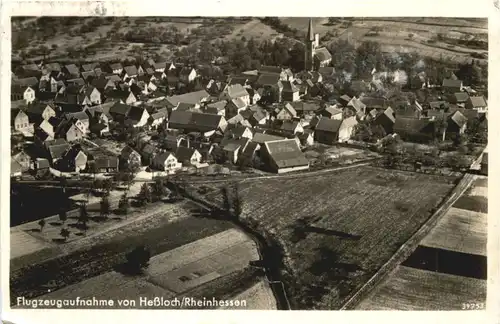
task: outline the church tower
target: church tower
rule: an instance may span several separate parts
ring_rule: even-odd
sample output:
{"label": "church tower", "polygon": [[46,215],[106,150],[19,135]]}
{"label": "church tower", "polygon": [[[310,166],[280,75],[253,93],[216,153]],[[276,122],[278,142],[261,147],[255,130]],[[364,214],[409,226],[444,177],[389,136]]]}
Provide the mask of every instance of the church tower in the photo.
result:
{"label": "church tower", "polygon": [[314,60],[315,41],[315,37],[313,33],[312,23],[312,19],[310,17],[308,29],[305,42],[306,47],[305,52],[305,71],[312,71],[314,66]]}

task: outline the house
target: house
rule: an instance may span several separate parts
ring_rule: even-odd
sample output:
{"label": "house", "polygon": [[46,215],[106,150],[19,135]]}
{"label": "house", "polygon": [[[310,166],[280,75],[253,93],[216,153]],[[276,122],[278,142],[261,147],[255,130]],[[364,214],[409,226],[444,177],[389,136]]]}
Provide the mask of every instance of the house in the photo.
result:
{"label": "house", "polygon": [[267,112],[263,109],[259,107],[258,108],[260,109],[254,110],[253,109],[253,113],[251,117],[250,117],[248,121],[251,126],[265,125],[268,121],[269,120],[269,116]]}
{"label": "house", "polygon": [[48,63],[44,64],[44,69],[50,72],[62,72],[62,69],[60,64],[56,62],[52,62],[54,63]]}
{"label": "house", "polygon": [[11,158],[10,176],[13,177],[21,177],[22,175],[22,168],[19,162],[17,161],[13,158]]}
{"label": "house", "polygon": [[461,112],[457,110],[449,115],[447,125],[446,134],[460,135],[464,133],[466,129],[467,125],[467,119]]}
{"label": "house", "polygon": [[[319,68],[317,72],[324,78],[330,79],[334,77],[335,75],[335,68],[330,66],[323,66]],[[322,81],[317,81],[320,82]]]}
{"label": "house", "polygon": [[231,163],[236,164],[238,161],[238,157],[240,153],[244,151],[245,147],[249,141],[249,139],[247,138],[242,138],[238,139],[230,139],[226,141],[222,144],[222,149],[227,158]]}
{"label": "house", "polygon": [[135,170],[141,167],[141,155],[131,147],[129,146],[125,146],[122,150],[119,157],[120,169],[125,170]]}
{"label": "house", "polygon": [[87,72],[94,71],[94,69],[98,67],[100,65],[97,63],[91,63],[87,64],[82,64],[81,69],[83,72]]}
{"label": "house", "polygon": [[346,142],[351,139],[352,136],[355,132],[356,125],[358,124],[356,117],[348,117],[350,118],[346,118],[342,121],[338,134],[338,141],[341,142]]}
{"label": "house", "polygon": [[157,153],[157,151],[158,151],[156,147],[148,143],[147,143],[143,145],[139,151],[140,154],[143,162],[143,164],[149,165],[153,160],[153,159]]}
{"label": "house", "polygon": [[193,68],[187,67],[185,67],[181,69],[179,73],[179,78],[181,82],[188,84],[188,83],[192,83],[197,77],[197,73],[195,69]]}
{"label": "house", "polygon": [[95,123],[92,123],[89,128],[90,133],[95,135],[99,137],[103,137],[111,135],[110,134],[110,132],[109,125],[105,123],[99,122]]}
{"label": "house", "polygon": [[120,122],[124,122],[129,113],[132,108],[130,105],[121,103],[122,102],[117,102],[109,109],[109,113],[113,118],[115,120]]}
{"label": "house", "polygon": [[83,151],[79,145],[75,145],[66,151],[59,165],[61,171],[79,172],[85,169],[87,164],[87,155]]}
{"label": "house", "polygon": [[201,159],[202,157],[200,153],[195,149],[194,149],[181,146],[179,147],[178,147],[175,153],[175,156],[179,162],[180,162],[184,165],[196,165],[200,163],[201,163]]}
{"label": "house", "polygon": [[465,105],[469,98],[469,96],[467,92],[458,92],[448,96],[448,101],[453,104],[464,105]]}
{"label": "house", "polygon": [[52,117],[48,120],[44,120],[37,126],[53,138],[55,138],[55,131],[56,129],[63,120],[55,118],[56,117]]}
{"label": "house", "polygon": [[88,86],[87,88],[86,86],[82,92],[88,100],[89,101],[91,105],[100,105],[102,102],[101,93],[97,88],[92,86]]}
{"label": "house", "polygon": [[329,106],[324,109],[321,114],[322,116],[327,117],[331,119],[342,120],[343,118],[343,111],[340,109],[335,106],[337,105],[332,105],[334,106]]}
{"label": "house", "polygon": [[20,152],[12,156],[13,159],[17,161],[20,165],[22,169],[22,171],[28,171],[31,167],[32,159],[33,158],[24,151],[20,151]]}
{"label": "house", "polygon": [[49,162],[47,159],[43,158],[36,158],[36,160],[34,162],[34,169],[36,173],[37,176],[42,176],[50,172],[49,170],[50,166]]}
{"label": "house", "polygon": [[342,124],[342,120],[331,119],[326,117],[321,117],[315,127],[314,138],[315,141],[322,144],[332,145],[338,141],[339,135],[339,131]]}
{"label": "house", "polygon": [[284,120],[281,126],[280,125],[280,130],[284,132],[284,133],[291,134],[303,133],[304,131],[300,121],[293,120]]}
{"label": "house", "polygon": [[261,94],[262,100],[270,102],[281,102],[281,97],[282,93],[283,85],[280,81],[280,76],[275,74],[261,74],[256,81],[255,85],[256,89],[263,88],[263,93]]}
{"label": "house", "polygon": [[240,98],[235,98],[237,99],[232,99],[228,101],[225,108],[225,112],[224,116],[228,118],[231,118],[235,116],[245,109],[247,106],[245,102]]}
{"label": "house", "polygon": [[114,64],[110,64],[109,69],[113,74],[117,75],[121,75],[123,71],[123,67],[121,63],[112,63]]}
{"label": "house", "polygon": [[219,101],[207,104],[204,109],[204,112],[207,113],[214,114],[218,115],[225,116],[226,106],[228,102],[225,100],[221,100],[223,101]]}
{"label": "house", "polygon": [[34,129],[34,137],[35,141],[38,145],[42,145],[47,142],[53,140],[54,140],[54,135],[48,133],[42,129],[38,127]]}
{"label": "house", "polygon": [[138,70],[137,70],[136,66],[132,65],[128,66],[125,66],[120,74],[122,75],[122,79],[125,80],[131,78],[137,78],[138,74]]}
{"label": "house", "polygon": [[279,120],[287,120],[292,119],[297,117],[297,113],[293,107],[290,103],[286,103],[283,108],[279,111],[276,117]]}
{"label": "house", "polygon": [[68,64],[70,65],[66,65],[62,68],[62,72],[66,75],[66,78],[78,78],[80,75],[80,71],[78,67],[74,64]]}
{"label": "house", "polygon": [[257,91],[250,87],[247,87],[246,90],[248,92],[250,100],[250,105],[254,105],[258,103],[261,99],[261,96],[258,91]]}
{"label": "house", "polygon": [[227,125],[225,118],[223,116],[203,113],[196,113],[188,111],[176,111],[178,110],[172,112],[169,119],[168,128],[173,129],[181,129],[187,132],[200,132],[205,134],[205,136],[211,136],[216,130],[220,130],[224,131]]}
{"label": "house", "polygon": [[394,112],[391,107],[389,107],[386,109],[373,120],[373,125],[380,125],[384,130],[386,134],[392,134],[393,132],[393,127],[395,123],[396,119],[394,115]]}
{"label": "house", "polygon": [[294,101],[296,102],[291,102],[290,104],[295,110],[298,116],[307,116],[312,115],[318,111],[320,110],[320,104],[314,101]]}
{"label": "house", "polygon": [[13,119],[13,125],[15,130],[20,132],[24,132],[30,129],[30,124],[28,115],[22,110],[20,110],[14,115],[13,113],[14,118]]}
{"label": "house", "polygon": [[152,162],[152,166],[156,169],[163,171],[173,172],[182,168],[182,163],[179,163],[178,160],[174,154],[170,152],[164,152],[157,155],[156,155]]}
{"label": "house", "polygon": [[59,138],[59,139],[47,141],[45,143],[45,147],[48,153],[49,158],[52,165],[56,165],[57,162],[63,158],[63,157],[66,153],[71,147],[68,142],[61,138]]}
{"label": "house", "polygon": [[33,87],[20,85],[12,84],[11,89],[11,101],[24,100],[25,104],[29,104],[35,101],[36,97],[36,93],[34,89],[32,88]]}
{"label": "house", "polygon": [[83,124],[84,128],[83,129],[85,133],[87,132],[90,126],[90,120],[88,115],[84,111],[81,111],[72,113],[67,113],[66,112],[65,117],[67,120],[71,120],[73,118],[79,121]]}
{"label": "house", "polygon": [[163,108],[158,110],[150,115],[148,123],[152,129],[155,129],[160,125],[166,122],[168,116],[168,112],[167,108]]}
{"label": "house", "polygon": [[56,117],[56,112],[54,108],[47,104],[36,104],[32,105],[29,105],[26,110],[26,113],[29,117],[30,121],[35,122],[43,120],[48,120],[52,117]]}
{"label": "house", "polygon": [[322,48],[318,48],[314,49],[314,63],[315,69],[318,69],[322,67],[326,67],[331,64],[332,58],[332,57],[330,53],[325,47],[320,47]]}
{"label": "house", "polygon": [[410,141],[419,142],[423,142],[423,143],[431,141],[434,139],[436,133],[435,122],[429,119],[422,119],[407,117],[396,117],[395,123],[393,127],[393,132],[399,135],[402,139]]}
{"label": "house", "polygon": [[100,173],[105,173],[118,172],[119,170],[119,161],[118,157],[109,155],[100,155],[93,157],[93,158],[88,165],[91,165],[91,169],[95,170],[95,172]]}
{"label": "house", "polygon": [[298,135],[298,137],[302,146],[310,146],[314,144],[314,133],[312,130],[308,130]]}
{"label": "house", "polygon": [[351,110],[351,111],[354,115],[355,116],[360,119],[363,119],[366,113],[366,104],[364,103],[359,99],[355,97],[353,97],[347,105],[346,108]]}
{"label": "house", "polygon": [[299,99],[299,88],[289,81],[281,81],[282,86],[283,84],[281,99],[284,101],[289,101],[291,102],[300,100]]}
{"label": "house", "polygon": [[82,79],[87,83],[89,83],[94,79],[97,77],[95,71],[85,71],[87,72],[82,72],[81,75]]}
{"label": "house", "polygon": [[125,123],[134,127],[144,127],[148,122],[150,116],[146,109],[142,108],[143,107],[132,106],[128,112],[128,114]]}
{"label": "house", "polygon": [[464,107],[468,109],[477,110],[479,114],[480,113],[486,113],[487,111],[487,102],[485,97],[483,96],[471,96],[473,97],[469,97]]}
{"label": "house", "polygon": [[261,159],[268,170],[279,174],[293,171],[306,170],[309,168],[309,162],[300,148],[296,139],[283,139],[282,140],[268,141],[264,142],[261,146],[260,153],[261,151]]}
{"label": "house", "polygon": [[180,95],[178,95],[165,98],[172,107],[176,107],[180,102],[190,104],[196,105],[200,105],[201,103],[205,102],[210,98],[210,94],[206,91],[205,90],[201,90],[199,91],[191,92]]}
{"label": "house", "polygon": [[62,138],[69,142],[77,141],[85,137],[86,129],[82,122],[75,118],[72,118],[63,122],[59,125],[55,133],[57,138]]}
{"label": "house", "polygon": [[461,92],[463,87],[463,82],[460,80],[448,79],[444,79],[442,83],[442,88],[443,92],[450,93],[454,93]]}
{"label": "house", "polygon": [[286,139],[285,137],[272,135],[263,133],[261,132],[256,132],[253,137],[252,140],[252,142],[254,142],[262,146],[265,142],[272,141],[274,141]]}
{"label": "house", "polygon": [[247,90],[248,89],[244,87],[240,84],[228,84],[219,97],[220,100],[225,100],[230,101],[234,99],[239,99],[244,102],[245,105],[250,105],[250,96]]}
{"label": "house", "polygon": [[226,133],[229,138],[236,139],[246,138],[251,140],[253,138],[253,134],[250,128],[245,126],[237,125],[232,127],[227,129]]}

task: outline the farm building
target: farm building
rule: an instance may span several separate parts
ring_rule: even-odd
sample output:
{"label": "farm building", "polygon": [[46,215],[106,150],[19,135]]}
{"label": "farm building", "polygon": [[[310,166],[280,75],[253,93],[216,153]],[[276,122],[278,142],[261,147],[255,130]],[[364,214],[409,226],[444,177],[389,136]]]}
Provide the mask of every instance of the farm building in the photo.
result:
{"label": "farm building", "polygon": [[393,128],[396,118],[395,120],[394,112],[391,107],[386,108],[381,114],[376,117],[373,122],[374,125],[380,125],[384,130],[386,134],[390,134],[393,132]]}
{"label": "farm building", "polygon": [[483,96],[472,96],[474,97],[469,97],[465,105],[466,108],[478,111],[480,113],[485,113],[487,110],[487,102],[485,97]]}
{"label": "farm building", "polygon": [[321,117],[315,127],[315,134],[314,132],[315,141],[319,143],[324,144],[332,145],[338,141],[339,130],[343,120],[338,120],[332,119],[325,117]]}
{"label": "farm building", "polygon": [[182,168],[182,163],[178,162],[178,160],[175,155],[169,152],[164,152],[155,156],[155,157],[152,162],[152,166],[157,169],[163,171],[167,171],[172,172]]}
{"label": "farm building", "polygon": [[442,83],[442,89],[444,92],[453,94],[454,93],[461,92],[463,87],[463,84],[461,80],[448,79],[444,79]]}
{"label": "farm building", "polygon": [[395,123],[393,128],[393,132],[399,135],[402,139],[417,142],[428,142],[433,140],[436,133],[435,125],[434,121],[427,119],[421,119],[406,117],[396,117]]}
{"label": "farm building", "polygon": [[277,173],[285,173],[294,171],[305,170],[309,169],[309,162],[301,150],[296,139],[284,139],[282,140],[270,141],[264,142],[260,151],[262,161],[270,171]]}

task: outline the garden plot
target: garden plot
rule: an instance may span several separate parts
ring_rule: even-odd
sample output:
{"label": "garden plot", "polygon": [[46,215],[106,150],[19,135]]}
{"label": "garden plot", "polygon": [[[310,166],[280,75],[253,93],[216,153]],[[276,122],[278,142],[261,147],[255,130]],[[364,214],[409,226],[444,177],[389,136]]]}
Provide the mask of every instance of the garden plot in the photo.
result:
{"label": "garden plot", "polygon": [[476,303],[484,303],[486,299],[486,280],[475,279],[406,267],[402,266],[398,266],[394,273],[374,290],[365,300],[360,303],[356,309],[361,310],[458,310],[462,309],[464,303],[469,303],[472,301]]}

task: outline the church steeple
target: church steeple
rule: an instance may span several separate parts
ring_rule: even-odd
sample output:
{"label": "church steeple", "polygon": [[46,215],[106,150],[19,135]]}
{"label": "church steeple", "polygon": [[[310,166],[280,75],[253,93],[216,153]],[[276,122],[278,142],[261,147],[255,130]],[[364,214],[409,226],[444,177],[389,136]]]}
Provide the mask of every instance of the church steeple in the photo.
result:
{"label": "church steeple", "polygon": [[312,18],[310,18],[309,21],[308,29],[305,41],[306,48],[305,51],[305,65],[304,67],[306,71],[312,71],[313,69],[315,42],[315,36],[313,32],[312,22]]}
{"label": "church steeple", "polygon": [[310,18],[309,21],[307,36],[307,41],[314,41],[314,36],[312,24],[312,18]]}

